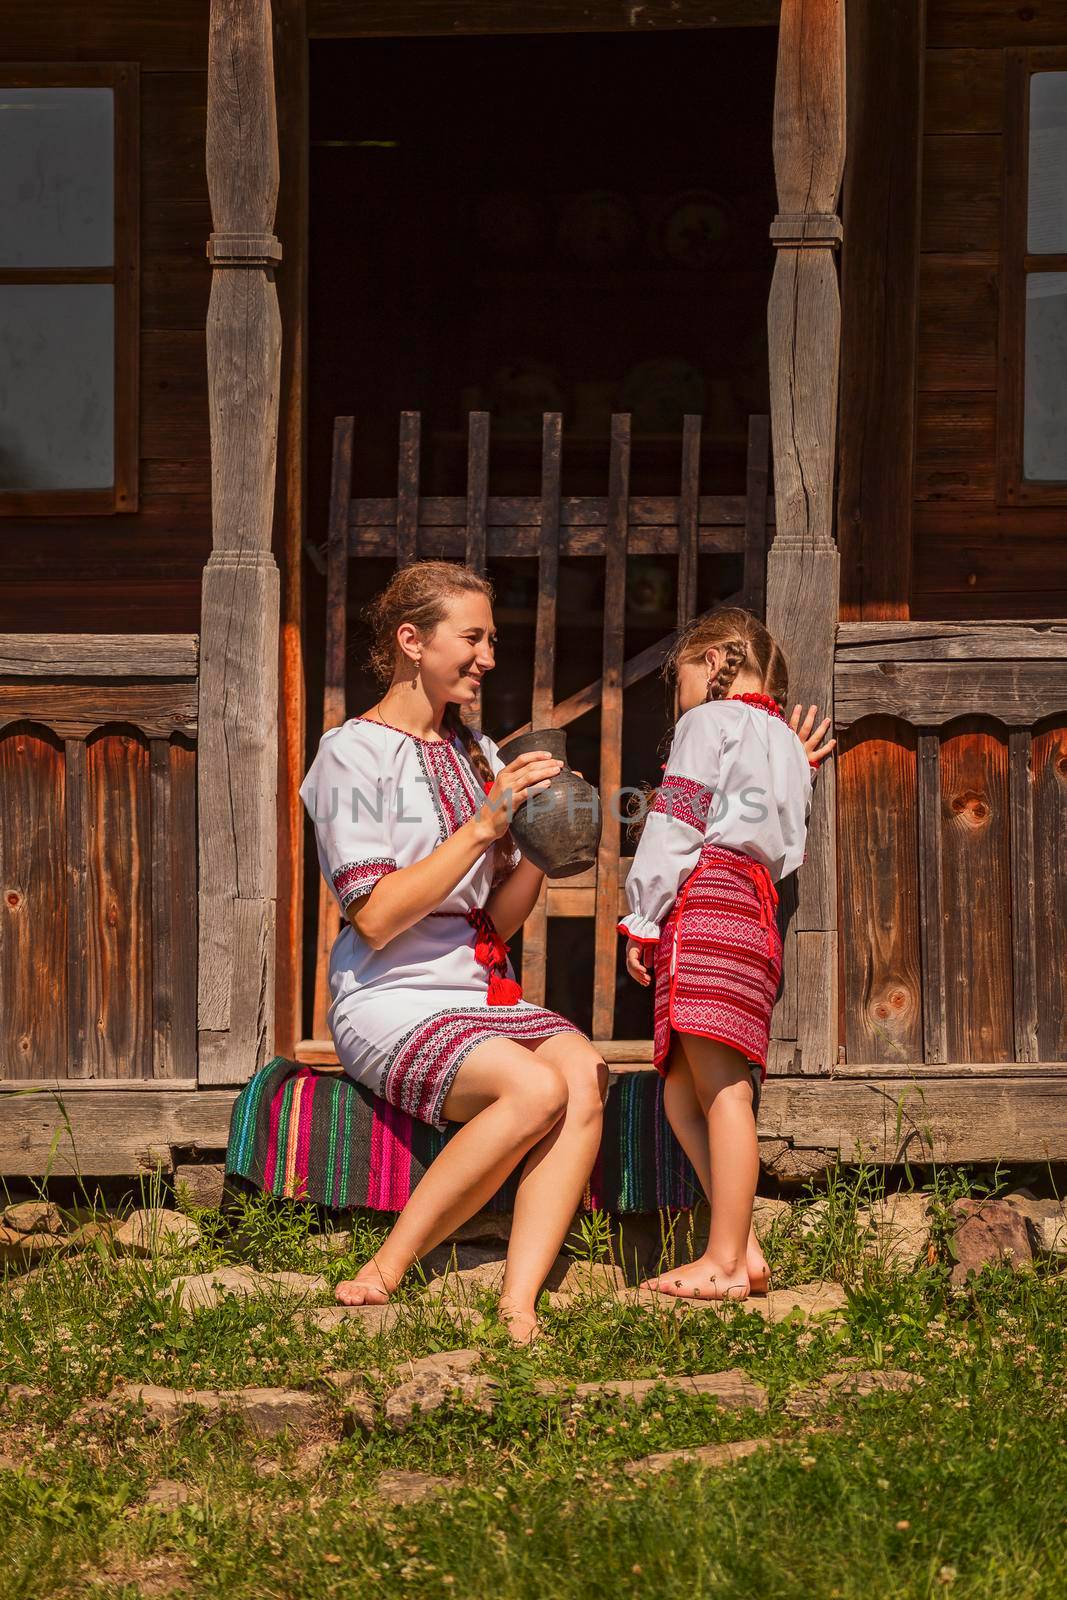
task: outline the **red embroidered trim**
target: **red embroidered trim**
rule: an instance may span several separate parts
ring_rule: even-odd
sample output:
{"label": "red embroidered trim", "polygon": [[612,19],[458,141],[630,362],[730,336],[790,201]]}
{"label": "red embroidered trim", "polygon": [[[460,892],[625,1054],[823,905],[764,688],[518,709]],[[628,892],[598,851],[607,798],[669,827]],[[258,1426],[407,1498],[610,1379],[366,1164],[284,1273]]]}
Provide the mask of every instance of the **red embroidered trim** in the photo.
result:
{"label": "red embroidered trim", "polygon": [[669,815],[675,820],[685,823],[703,836],[712,795],[707,786],[683,775],[668,773],[658,791],[650,811]]}

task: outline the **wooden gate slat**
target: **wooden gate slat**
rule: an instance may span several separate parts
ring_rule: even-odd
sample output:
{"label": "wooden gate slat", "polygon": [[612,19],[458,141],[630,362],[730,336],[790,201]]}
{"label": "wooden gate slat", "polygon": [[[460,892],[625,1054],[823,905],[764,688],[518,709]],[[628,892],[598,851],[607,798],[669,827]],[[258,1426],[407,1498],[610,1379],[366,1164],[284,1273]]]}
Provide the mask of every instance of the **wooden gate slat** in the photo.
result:
{"label": "wooden gate slat", "polygon": [[68,900],[67,911],[66,1075],[72,1079],[91,1076],[87,1035],[90,996],[88,949],[89,902],[87,888],[89,833],[89,806],[85,743],[83,739],[69,738],[64,741],[65,765],[66,879]]}
{"label": "wooden gate slat", "polygon": [[197,974],[195,960],[181,958],[181,952],[195,952],[197,923],[196,869],[197,847],[196,824],[196,749],[191,743],[175,737],[169,744],[170,775],[172,948],[176,953],[173,992],[172,1062],[174,1077],[195,1078],[197,1062],[196,1015]]}
{"label": "wooden gate slat", "polygon": [[[346,715],[346,658],[348,567],[348,509],[351,498],[354,419],[350,416],[335,417],[326,576],[325,675],[323,706],[323,732],[344,722]],[[327,1033],[326,1016],[330,1003],[328,975],[330,951],[340,927],[340,914],[335,900],[320,882],[317,919],[315,974],[313,1001],[313,1030],[317,1037]],[[404,419],[401,423],[401,475],[404,469]],[[398,508],[398,541],[401,545],[408,537],[406,524],[403,536],[400,531],[400,512]],[[415,447],[416,499],[417,503],[417,427]],[[414,549],[414,533],[410,532],[410,544]]]}
{"label": "wooden gate slat", "polygon": [[946,979],[942,912],[941,785],[939,740],[935,734],[919,734],[917,742],[917,797],[920,901],[921,907],[921,958],[923,1001],[923,1060],[929,1064],[944,1064],[948,1059],[946,1020]]}
{"label": "wooden gate slat", "polygon": [[[556,622],[559,570],[559,526],[561,487],[561,455],[562,415],[548,412],[543,416],[540,538],[531,726],[542,727],[553,726],[556,652]],[[542,885],[538,900],[523,928],[522,984],[524,996],[535,1004],[544,1004],[547,980],[548,901],[549,889],[547,879]]]}
{"label": "wooden gate slat", "polygon": [[149,813],[151,880],[150,888],[151,908],[150,950],[151,982],[152,1076],[163,1079],[175,1076],[174,1045],[174,979],[178,953],[174,942],[172,922],[172,869],[171,848],[174,822],[171,812],[170,746],[168,741],[154,737],[149,742]]}
{"label": "wooden gate slat", "polygon": [[621,825],[618,802],[621,778],[623,699],[623,668],[625,652],[625,606],[631,430],[629,414],[612,416],[609,470],[609,515],[605,564],[600,777],[602,832],[598,858],[594,968],[593,1034],[596,1039],[610,1038],[613,1031],[618,941],[617,929]]}
{"label": "wooden gate slat", "polygon": [[838,760],[840,879],[849,886],[839,901],[845,997],[844,1040],[849,1064],[890,1064],[921,1059],[923,1038],[922,985],[917,886],[917,757],[914,732],[882,718],[841,741]]}
{"label": "wooden gate slat", "polygon": [[1008,738],[1009,832],[1011,863],[1011,923],[1013,978],[1013,1011],[1015,1058],[1019,1062],[1039,1060],[1037,997],[1037,956],[1035,930],[1034,838],[1031,780],[1031,736],[1028,729],[1010,729]]}
{"label": "wooden gate slat", "polygon": [[399,443],[398,491],[395,509],[396,541],[395,545],[398,567],[404,567],[417,559],[417,538],[420,515],[420,467],[421,415],[417,412],[406,411],[401,413]]}
{"label": "wooden gate slat", "polygon": [[1034,815],[1034,858],[1037,959],[1037,1021],[1041,1061],[1067,1061],[1067,728],[1061,725],[1035,732],[1032,750]]}
{"label": "wooden gate slat", "polygon": [[701,420],[699,416],[685,415],[683,425],[681,482],[678,510],[678,548],[677,613],[679,630],[684,628],[696,614],[698,582],[700,450],[701,444]]}
{"label": "wooden gate slat", "polygon": [[770,416],[759,414],[749,416],[746,473],[746,506],[742,604],[761,618],[765,615],[766,597],[770,431]]}
{"label": "wooden gate slat", "polygon": [[[490,413],[482,411],[469,413],[465,564],[482,577],[486,572],[487,545],[486,539],[489,461]],[[462,711],[463,720],[470,727],[480,729],[482,724],[482,697],[480,686],[476,696]]]}
{"label": "wooden gate slat", "polygon": [[999,732],[969,723],[943,738],[941,746],[942,802],[942,902],[946,969],[957,977],[946,989],[946,1023],[949,1060],[1011,1061],[1014,1043],[1012,1021],[1012,963],[1008,908],[1011,902],[1008,826],[1007,746]]}

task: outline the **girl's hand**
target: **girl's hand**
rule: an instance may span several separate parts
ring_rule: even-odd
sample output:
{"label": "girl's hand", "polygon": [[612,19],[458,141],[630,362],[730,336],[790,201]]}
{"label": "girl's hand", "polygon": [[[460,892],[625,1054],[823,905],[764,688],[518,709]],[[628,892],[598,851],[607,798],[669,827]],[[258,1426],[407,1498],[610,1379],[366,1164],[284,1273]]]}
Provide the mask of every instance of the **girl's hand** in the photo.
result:
{"label": "girl's hand", "polygon": [[563,763],[545,751],[533,751],[519,755],[498,773],[479,816],[479,821],[488,833],[491,843],[505,834],[516,810],[533,794],[543,791],[562,769]]}
{"label": "girl's hand", "polygon": [[801,740],[807,754],[810,765],[817,767],[836,745],[836,739],[831,739],[825,743],[820,743],[831,724],[831,718],[824,717],[815,728],[814,724],[818,708],[812,703],[801,725],[800,721],[802,708],[798,703],[794,708],[788,724]]}
{"label": "girl's hand", "polygon": [[653,979],[644,962],[644,953],[647,948],[652,955],[652,947],[643,945],[634,940],[627,940],[626,965],[628,974],[643,986],[648,986]]}

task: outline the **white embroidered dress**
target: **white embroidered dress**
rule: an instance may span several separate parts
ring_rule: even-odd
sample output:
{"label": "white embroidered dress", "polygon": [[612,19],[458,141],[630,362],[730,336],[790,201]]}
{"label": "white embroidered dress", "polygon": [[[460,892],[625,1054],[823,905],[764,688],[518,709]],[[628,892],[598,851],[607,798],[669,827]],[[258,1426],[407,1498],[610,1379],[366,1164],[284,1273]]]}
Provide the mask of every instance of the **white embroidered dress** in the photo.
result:
{"label": "white embroidered dress", "polygon": [[[342,925],[331,950],[329,966],[330,1005],[327,1020],[340,1063],[352,1077],[409,1114],[443,1129],[442,1105],[460,1064],[477,1043],[497,1037],[533,1040],[580,1029],[557,1013],[523,1000],[511,1005],[488,1005],[488,970],[474,958],[475,931],[463,914],[487,905],[497,847],[488,849],[436,909],[459,915],[428,915],[374,951],[343,914],[354,899],[369,892],[382,877],[426,858],[479,810],[485,798],[477,776],[455,736],[429,741],[369,719],[355,717],[325,732],[299,792],[314,826],[320,867],[342,910]],[[494,776],[506,765],[494,742],[485,734],[476,735]],[[508,959],[507,977],[516,976]]]}
{"label": "white embroidered dress", "polygon": [[655,944],[680,891],[706,846],[714,845],[741,853],[764,867],[774,883],[802,865],[816,768],[810,766],[803,743],[780,714],[769,714],[761,696],[731,697],[700,704],[679,717],[656,801],[645,822],[624,889],[630,911],[618,924],[618,931],[644,944]]}

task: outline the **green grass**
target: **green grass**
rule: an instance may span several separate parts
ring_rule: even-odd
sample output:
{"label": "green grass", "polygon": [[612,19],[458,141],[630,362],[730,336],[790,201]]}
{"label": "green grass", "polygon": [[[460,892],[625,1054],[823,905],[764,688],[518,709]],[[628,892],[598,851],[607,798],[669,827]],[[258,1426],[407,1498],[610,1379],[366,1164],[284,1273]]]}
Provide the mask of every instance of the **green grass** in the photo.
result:
{"label": "green grass", "polygon": [[[948,1286],[948,1262],[896,1276],[860,1256],[853,1221],[874,1180],[863,1172],[834,1181],[820,1227],[808,1238],[787,1222],[765,1241],[780,1286],[826,1273],[847,1284],[849,1311],[837,1327],[768,1323],[741,1311],[674,1316],[665,1308],[588,1301],[544,1314],[545,1338],[529,1352],[512,1348],[492,1316],[472,1334],[410,1284],[399,1326],[377,1339],[349,1327],[334,1335],[306,1334],[288,1302],[232,1302],[191,1316],[177,1312],[165,1289],[172,1276],[244,1258],[264,1266],[323,1272],[331,1284],[374,1250],[376,1230],[360,1223],[346,1258],[321,1257],[306,1247],[310,1213],[257,1198],[227,1224],[204,1213],[204,1244],[168,1261],[115,1260],[108,1252],[53,1261],[17,1293],[0,1289],[0,1382],[39,1386],[42,1396],[0,1409],[0,1564],[4,1600],[190,1595],[262,1600],[448,1595],[499,1600],[644,1595],[660,1597],[956,1597],[1027,1600],[1067,1593],[1067,1466],[1063,1455],[1065,1280],[1045,1267],[1017,1275],[991,1268],[963,1290]],[[416,1420],[406,1432],[334,1441],[317,1460],[287,1442],[250,1442],[228,1421],[163,1432],[134,1412],[76,1414],[124,1377],[182,1386],[306,1385],[330,1368],[356,1368],[383,1395],[404,1357],[477,1343],[502,1389],[492,1417],[459,1405]],[[738,1365],[769,1389],[768,1413],[726,1411],[660,1390],[642,1409],[602,1400],[572,1407],[535,1392],[535,1379],[697,1373]],[[791,1388],[831,1372],[842,1359],[918,1372],[924,1381],[911,1392],[833,1403],[816,1432],[784,1409]],[[778,1443],[722,1472],[688,1466],[638,1483],[621,1470],[631,1458],[677,1446],[767,1436]],[[457,1485],[433,1502],[393,1508],[375,1497],[377,1475],[390,1468],[454,1476]],[[148,1505],[145,1492],[161,1478],[184,1484],[189,1498],[169,1511]],[[608,1247],[603,1219],[591,1219],[577,1247],[594,1257]],[[939,1178],[941,1201],[966,1188],[965,1174]]]}

